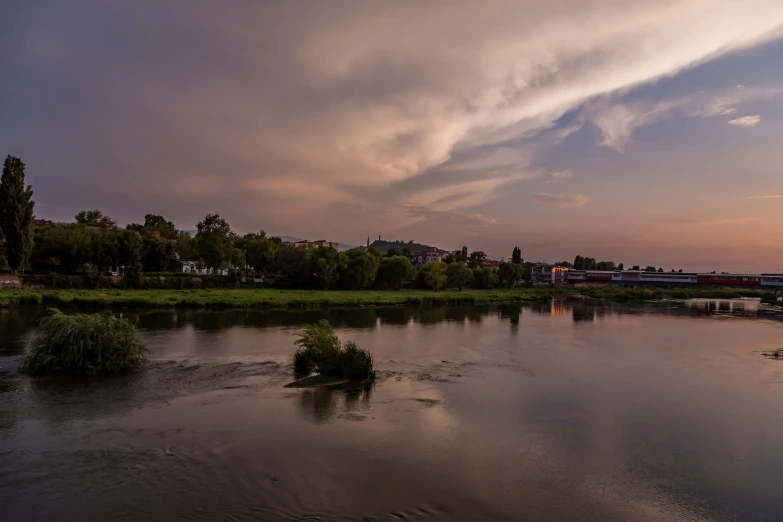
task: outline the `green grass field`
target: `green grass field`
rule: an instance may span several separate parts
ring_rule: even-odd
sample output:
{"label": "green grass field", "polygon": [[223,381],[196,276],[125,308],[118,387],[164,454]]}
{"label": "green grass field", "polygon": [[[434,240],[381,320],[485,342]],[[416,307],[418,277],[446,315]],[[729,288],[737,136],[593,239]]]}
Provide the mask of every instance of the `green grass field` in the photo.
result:
{"label": "green grass field", "polygon": [[408,289],[393,291],[364,290],[356,291],[283,290],[273,289],[216,289],[194,290],[38,290],[0,291],[0,306],[38,305],[43,306],[164,308],[260,308],[265,307],[288,308],[311,308],[331,306],[366,306],[440,304],[472,304],[534,301],[564,294],[580,294],[592,298],[627,302],[666,299],[760,297],[767,301],[774,301],[773,292],[741,289],[675,288],[629,288],[605,287],[556,289],[543,287],[530,288],[481,290],[469,289],[463,291],[449,290],[438,292]]}
{"label": "green grass field", "polygon": [[300,308],[330,306],[367,306],[433,303],[438,304],[464,304],[537,300],[553,295],[552,291],[545,288],[535,289],[512,289],[445,291],[436,292],[421,290],[379,291],[370,290],[356,291],[338,291],[251,289],[159,290],[40,290],[0,291],[0,304],[7,306],[23,305],[148,307],[161,308],[181,307],[234,308],[278,307],[285,308]]}

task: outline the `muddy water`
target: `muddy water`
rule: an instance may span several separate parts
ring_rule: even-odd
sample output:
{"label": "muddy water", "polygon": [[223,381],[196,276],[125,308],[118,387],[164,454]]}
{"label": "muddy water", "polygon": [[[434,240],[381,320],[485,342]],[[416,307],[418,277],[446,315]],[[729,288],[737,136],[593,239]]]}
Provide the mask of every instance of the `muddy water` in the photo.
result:
{"label": "muddy water", "polygon": [[[153,358],[145,371],[99,380],[29,379],[14,373],[35,324],[36,311],[0,310],[0,484],[1,521],[214,520],[330,521],[342,520],[565,521],[722,521],[783,519],[780,477],[783,470],[783,362],[766,360],[754,351],[783,347],[783,321],[753,304],[702,301],[683,306],[644,307],[558,303],[528,307],[333,310],[326,312],[157,312],[140,314],[139,326]],[[372,350],[381,376],[373,389],[350,391],[288,390],[293,335],[302,324],[325,316],[342,336]]]}

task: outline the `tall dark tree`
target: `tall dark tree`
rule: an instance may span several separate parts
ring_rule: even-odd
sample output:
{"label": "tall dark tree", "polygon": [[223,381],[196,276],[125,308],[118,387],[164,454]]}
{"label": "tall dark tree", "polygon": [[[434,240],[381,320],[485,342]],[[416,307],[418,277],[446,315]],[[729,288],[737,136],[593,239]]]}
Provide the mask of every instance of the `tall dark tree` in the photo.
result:
{"label": "tall dark tree", "polygon": [[483,251],[475,251],[470,254],[468,261],[468,266],[473,269],[480,268],[483,266],[483,263],[487,256]]}
{"label": "tall dark tree", "polygon": [[75,220],[77,223],[100,228],[110,228],[116,225],[116,222],[108,216],[103,215],[102,211],[96,210],[90,210],[88,211],[82,211],[75,215]]}
{"label": "tall dark tree", "polygon": [[32,199],[33,192],[30,185],[25,186],[24,163],[18,158],[8,155],[4,163],[0,183],[0,230],[4,239],[4,255],[12,271],[16,272],[29,258],[33,246],[34,236],[34,203]]}
{"label": "tall dark tree", "polygon": [[466,246],[463,246],[461,250],[455,253],[455,257],[457,262],[467,263],[468,259],[468,250]]}
{"label": "tall dark tree", "polygon": [[229,262],[232,258],[234,246],[235,236],[227,222],[217,214],[208,214],[205,218],[197,224],[196,244],[199,255],[207,267],[214,270]]}
{"label": "tall dark tree", "polygon": [[521,251],[520,247],[516,246],[513,250],[512,255],[512,260],[511,262],[515,264],[522,264],[523,262]]}

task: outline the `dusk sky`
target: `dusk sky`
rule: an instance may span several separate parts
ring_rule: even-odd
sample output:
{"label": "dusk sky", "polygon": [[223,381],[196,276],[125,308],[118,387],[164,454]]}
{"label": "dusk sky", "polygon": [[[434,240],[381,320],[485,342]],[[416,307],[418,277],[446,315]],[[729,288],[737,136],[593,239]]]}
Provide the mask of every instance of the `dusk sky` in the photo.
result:
{"label": "dusk sky", "polygon": [[507,257],[518,244],[526,260],[572,260],[576,254],[619,262],[696,270],[783,271],[783,0],[667,0],[451,1],[207,1],[11,0],[0,19],[0,152],[22,157],[34,190],[37,217],[70,221],[78,210],[98,208],[124,224],[154,212],[189,230],[208,212],[218,212],[240,233],[263,229],[270,233],[364,245],[367,236],[416,241],[450,249],[462,247]]}

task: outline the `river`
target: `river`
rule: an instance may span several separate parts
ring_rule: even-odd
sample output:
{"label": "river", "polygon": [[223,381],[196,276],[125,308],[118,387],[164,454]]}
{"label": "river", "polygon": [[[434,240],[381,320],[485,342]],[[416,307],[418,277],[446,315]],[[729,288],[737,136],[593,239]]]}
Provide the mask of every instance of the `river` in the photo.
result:
{"label": "river", "polygon": [[[344,520],[523,521],[770,521],[783,519],[781,476],[783,469],[783,362],[763,358],[757,351],[783,347],[782,317],[749,301],[646,305],[596,305],[556,302],[526,306],[337,309],[296,313],[280,311],[173,311],[139,313],[138,325],[152,357],[144,371],[101,379],[29,378],[15,374],[39,311],[0,309],[0,520],[5,521],[340,521]],[[372,351],[379,377],[373,388],[352,391],[288,389],[294,336],[302,324],[326,317],[342,337]]]}

